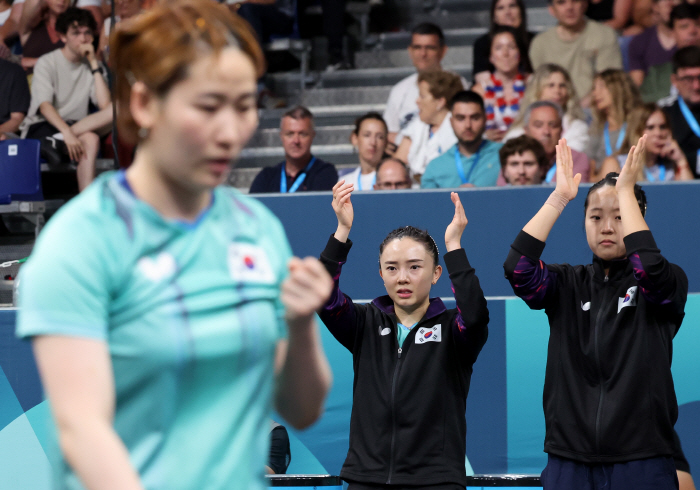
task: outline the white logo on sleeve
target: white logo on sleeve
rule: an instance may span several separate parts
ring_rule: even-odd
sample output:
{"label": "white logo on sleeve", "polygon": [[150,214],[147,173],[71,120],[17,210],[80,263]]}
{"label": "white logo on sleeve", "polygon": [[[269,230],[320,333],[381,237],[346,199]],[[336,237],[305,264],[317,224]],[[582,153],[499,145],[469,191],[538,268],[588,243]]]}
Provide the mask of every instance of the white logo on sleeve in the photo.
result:
{"label": "white logo on sleeve", "polygon": [[239,282],[275,283],[276,278],[264,249],[259,246],[247,243],[233,243],[229,245],[228,254],[228,265],[230,274],[232,279]]}
{"label": "white logo on sleeve", "polygon": [[634,286],[629,288],[623,298],[618,298],[618,313],[624,308],[630,306],[636,306],[637,292],[638,286]]}
{"label": "white logo on sleeve", "polygon": [[437,324],[432,327],[423,327],[418,330],[415,337],[415,344],[424,344],[428,342],[441,342],[441,324]]}
{"label": "white logo on sleeve", "polygon": [[143,257],[138,260],[137,266],[141,273],[148,279],[154,282],[158,282],[165,278],[172,276],[175,272],[177,267],[174,257],[170,254],[166,252],[162,252],[154,258],[148,257]]}
{"label": "white logo on sleeve", "polygon": [[590,302],[586,302],[585,305],[582,301],[581,303],[581,309],[584,311],[588,311],[590,310],[591,304]]}
{"label": "white logo on sleeve", "polygon": [[379,331],[381,336],[385,336],[390,334],[391,333],[391,329],[387,327],[387,328],[382,329],[381,325],[380,327],[379,325]]}

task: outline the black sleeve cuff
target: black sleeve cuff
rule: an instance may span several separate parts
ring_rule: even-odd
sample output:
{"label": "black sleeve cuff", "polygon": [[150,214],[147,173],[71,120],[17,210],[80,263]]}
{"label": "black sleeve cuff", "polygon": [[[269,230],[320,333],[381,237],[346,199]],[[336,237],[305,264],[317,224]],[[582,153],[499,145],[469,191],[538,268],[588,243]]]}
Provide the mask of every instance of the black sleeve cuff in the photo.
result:
{"label": "black sleeve cuff", "polygon": [[466,252],[463,248],[459,248],[450,252],[448,252],[444,255],[443,259],[449,274],[461,271],[471,270],[472,268],[469,262],[467,257]]}
{"label": "black sleeve cuff", "polygon": [[540,257],[544,250],[546,243],[535,238],[526,232],[521,230],[511,246],[515,250],[522,255],[532,259],[539,260]]}
{"label": "black sleeve cuff", "polygon": [[624,241],[626,250],[628,256],[641,250],[659,253],[660,252],[650,230],[644,230],[632,233],[624,237]]}
{"label": "black sleeve cuff", "polygon": [[352,241],[349,239],[344,243],[336,239],[332,233],[322,254],[325,257],[335,262],[345,262],[348,254],[352,246]]}

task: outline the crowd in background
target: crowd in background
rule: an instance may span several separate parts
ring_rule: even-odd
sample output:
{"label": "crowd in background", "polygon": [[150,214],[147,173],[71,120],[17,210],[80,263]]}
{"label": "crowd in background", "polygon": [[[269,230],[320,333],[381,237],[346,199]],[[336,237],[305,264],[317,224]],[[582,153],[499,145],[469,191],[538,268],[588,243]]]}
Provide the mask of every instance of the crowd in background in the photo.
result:
{"label": "crowd in background", "polygon": [[[551,183],[556,180],[554,146],[563,137],[574,151],[575,169],[585,181],[596,181],[618,168],[630,147],[642,134],[647,134],[647,166],[638,180],[657,181],[690,180],[699,176],[700,124],[700,5],[678,0],[549,0],[548,8],[557,25],[537,34],[528,30],[523,0],[493,0],[489,31],[474,42],[472,81],[442,69],[441,62],[448,48],[441,27],[427,22],[413,27],[408,51],[416,71],[392,87],[383,116],[374,112],[359,117],[349,138],[357,150],[359,167],[338,169],[310,153],[314,137],[313,115],[305,106],[287,110],[279,125],[285,160],[261,171],[249,192],[287,192],[330,189],[340,178],[355,184],[357,190],[396,188],[438,188]],[[109,64],[110,3],[98,0],[77,0],[75,7],[65,0],[0,0],[0,129],[0,139],[27,137],[42,140],[42,155],[50,165],[75,164],[79,189],[85,188],[94,178],[96,157],[107,150],[112,123],[112,107],[109,89]],[[266,0],[232,3],[229,7],[250,22],[262,43],[277,35],[298,35],[297,1]],[[321,2],[329,39],[329,69],[349,68],[337,47],[342,43],[344,2]],[[149,0],[115,0],[116,23],[149,7]],[[393,173],[387,181],[379,170]]]}

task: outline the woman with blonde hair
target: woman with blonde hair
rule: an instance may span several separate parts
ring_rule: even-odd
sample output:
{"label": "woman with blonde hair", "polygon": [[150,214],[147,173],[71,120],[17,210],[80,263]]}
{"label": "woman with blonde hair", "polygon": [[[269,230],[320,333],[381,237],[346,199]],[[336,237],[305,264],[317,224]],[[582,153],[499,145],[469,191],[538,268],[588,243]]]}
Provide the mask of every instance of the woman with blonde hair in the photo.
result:
{"label": "woman with blonde hair", "polygon": [[[531,76],[521,103],[522,108],[528,108],[532,103],[545,100],[556,103],[561,107],[565,114],[562,121],[562,138],[566,139],[570,148],[583,153],[588,149],[589,130],[585,115],[581,107],[576,91],[569,74],[564,68],[558,65],[548,63],[540,66]],[[524,123],[523,119],[524,111],[522,111],[504,138],[504,142],[524,134]]]}
{"label": "woman with blonde hair", "polygon": [[642,104],[641,96],[637,87],[626,72],[618,69],[607,69],[595,76],[593,86],[591,102],[593,117],[593,123],[591,127],[588,155],[596,164],[595,168],[591,168],[590,181],[595,182],[607,175],[600,170],[605,158],[628,152],[629,148],[626,143],[630,116],[635,108]]}
{"label": "woman with blonde hair", "polygon": [[[655,104],[649,103],[636,108],[630,115],[628,133],[623,144],[630,146],[644,135],[647,135],[645,165],[640,170],[637,180],[650,182],[659,181],[693,180],[693,175],[685,155],[672,135],[669,119],[665,112]],[[624,163],[626,155],[617,155],[617,157],[609,157],[605,159],[601,172],[619,172],[620,168]]]}
{"label": "woman with blonde hair", "polygon": [[414,118],[409,125],[400,132],[401,142],[393,157],[407,163],[414,180],[418,183],[429,162],[456,144],[457,140],[450,122],[451,117],[449,107],[449,102],[456,94],[464,89],[460,76],[454,73],[445,71],[421,72],[418,77],[419,96],[416,101],[419,111],[419,118]]}
{"label": "woman with blonde hair", "polygon": [[[265,488],[264,470],[269,444],[269,415],[273,400],[279,413],[296,428],[306,427],[320,416],[331,376],[320,342],[315,313],[329,298],[334,282],[317,259],[294,259],[278,218],[256,200],[223,186],[234,161],[258,126],[256,81],[264,71],[263,55],[249,27],[223,5],[207,0],[171,0],[118,24],[111,35],[111,57],[116,76],[117,123],[123,138],[139,145],[133,164],[125,171],[103,174],[84,192],[61,209],[42,232],[23,271],[16,335],[30,339],[56,428],[49,452],[56,486],[67,489],[112,489],[133,490]],[[76,230],[90,230],[77,241]]]}

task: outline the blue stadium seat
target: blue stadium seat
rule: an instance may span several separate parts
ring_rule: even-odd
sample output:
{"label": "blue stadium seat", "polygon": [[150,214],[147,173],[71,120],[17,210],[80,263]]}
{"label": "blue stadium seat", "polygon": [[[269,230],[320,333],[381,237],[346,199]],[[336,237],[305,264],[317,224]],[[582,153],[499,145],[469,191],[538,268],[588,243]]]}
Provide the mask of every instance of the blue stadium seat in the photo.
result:
{"label": "blue stadium seat", "polygon": [[41,181],[40,158],[40,144],[39,140],[23,139],[14,139],[0,142],[0,204],[6,204],[12,201],[44,201]]}

